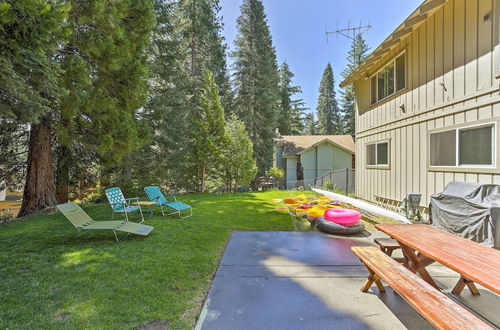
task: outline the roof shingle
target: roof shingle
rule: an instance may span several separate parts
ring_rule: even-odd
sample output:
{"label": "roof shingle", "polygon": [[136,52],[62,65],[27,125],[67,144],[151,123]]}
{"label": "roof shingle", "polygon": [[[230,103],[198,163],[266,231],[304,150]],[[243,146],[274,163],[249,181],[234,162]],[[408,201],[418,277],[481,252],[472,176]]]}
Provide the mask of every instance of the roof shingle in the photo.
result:
{"label": "roof shingle", "polygon": [[355,143],[353,139],[350,135],[306,135],[304,136],[282,136],[275,139],[275,143],[280,146],[284,146],[283,157],[297,156],[297,154],[311,147],[316,144],[321,142],[327,140],[355,154]]}

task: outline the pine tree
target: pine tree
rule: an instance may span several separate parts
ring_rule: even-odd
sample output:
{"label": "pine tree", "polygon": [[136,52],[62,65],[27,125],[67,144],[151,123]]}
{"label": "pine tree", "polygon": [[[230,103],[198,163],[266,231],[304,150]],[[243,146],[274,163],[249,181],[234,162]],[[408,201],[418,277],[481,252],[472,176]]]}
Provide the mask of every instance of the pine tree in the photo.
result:
{"label": "pine tree", "polygon": [[60,44],[64,43],[69,34],[67,24],[69,5],[58,2],[41,0],[31,1],[10,1],[0,3],[0,121],[4,129],[8,124],[14,137],[19,131],[31,126],[28,141],[26,180],[22,205],[19,216],[23,216],[33,211],[53,206],[57,203],[53,177],[52,142],[53,131],[51,106],[66,92],[60,83],[61,72],[60,65],[54,59]]}
{"label": "pine tree", "polygon": [[300,111],[298,106],[303,100],[292,100],[293,95],[301,92],[301,88],[298,86],[292,86],[292,80],[294,75],[285,61],[279,68],[279,99],[277,119],[277,127],[282,135],[288,135],[292,134],[292,125],[297,131],[297,126],[300,126]]}
{"label": "pine tree", "polygon": [[255,158],[261,175],[265,173],[270,167],[272,162],[272,151],[273,137],[276,120],[277,105],[279,98],[278,84],[279,78],[275,51],[261,0],[244,0],[240,8],[241,13],[237,21],[238,34],[235,43],[235,67],[234,80],[236,91],[236,115],[244,122],[253,144]]}
{"label": "pine tree", "polygon": [[218,89],[212,72],[205,68],[200,93],[200,107],[195,118],[194,137],[194,153],[198,171],[200,192],[205,192],[205,182],[207,175],[210,175],[212,170],[217,169],[220,164],[221,154],[226,141],[225,134],[225,128],[224,109],[222,108]]}
{"label": "pine tree", "polygon": [[0,190],[2,189],[4,184],[15,185],[22,183],[23,177],[26,167],[27,142],[29,135],[29,131],[26,125],[22,125],[12,120],[5,120],[0,118]]}
{"label": "pine tree", "polygon": [[30,1],[4,1],[0,3],[0,119],[20,123],[37,123],[39,118],[51,110],[51,104],[54,98],[59,97],[64,91],[59,84],[61,70],[58,63],[52,60],[55,53],[60,44],[68,37],[69,31],[66,23],[69,9],[69,5],[60,5],[49,0],[32,0]]}
{"label": "pine tree", "polygon": [[[145,51],[148,47],[154,18],[151,0],[143,0],[126,3],[102,1],[83,2],[71,0],[72,6],[70,23],[73,31],[72,37],[64,48],[62,64],[65,72],[64,83],[69,91],[68,96],[62,99],[60,109],[61,119],[57,128],[61,154],[58,160],[58,174],[57,178],[59,195],[62,196],[69,177],[67,170],[73,166],[72,161],[77,157],[73,152],[75,145],[83,143],[86,148],[100,157],[96,161],[102,163],[104,167],[111,167],[121,163],[128,153],[139,148],[147,137],[146,126],[139,123],[141,107],[145,104],[148,90],[148,59]],[[94,137],[90,142],[88,136]]]}
{"label": "pine tree", "polygon": [[303,113],[308,109],[303,107],[303,103],[302,102],[294,105],[291,112],[291,135],[301,135],[303,132],[305,128],[305,119]]}
{"label": "pine tree", "polygon": [[342,118],[337,104],[334,79],[333,71],[329,62],[324,71],[320,84],[317,108],[318,122],[318,135],[336,135],[342,133]]}
{"label": "pine tree", "polygon": [[[179,27],[182,34],[182,40],[185,45],[185,70],[189,76],[189,86],[188,90],[189,102],[186,104],[189,116],[196,117],[200,107],[200,93],[204,79],[203,71],[208,70],[213,73],[221,101],[221,105],[224,111],[233,112],[234,99],[226,63],[227,48],[222,37],[222,20],[219,14],[220,12],[219,0],[181,0],[178,4],[178,15],[181,20]],[[186,161],[182,167],[186,169],[186,179],[194,178],[191,183],[194,188],[199,188],[199,174],[195,171],[200,167],[197,163],[197,155],[191,152],[196,148],[196,132],[189,130],[193,135],[187,137],[186,143],[187,147],[183,155]],[[189,169],[194,171],[190,177]]]}
{"label": "pine tree", "polygon": [[305,115],[305,120],[303,135],[316,135],[317,133],[317,124],[315,120],[314,115],[313,113],[309,113]]}
{"label": "pine tree", "polygon": [[[153,132],[151,142],[146,144],[135,157],[137,166],[133,168],[133,176],[141,178],[143,182],[157,183],[171,187],[188,186],[189,169],[188,160],[189,154],[186,149],[190,142],[190,136],[185,133],[191,130],[189,115],[188,98],[190,85],[189,74],[185,69],[187,44],[183,38],[181,29],[177,3],[163,0],[153,0],[156,25],[152,30],[151,43],[149,50],[150,58],[150,96],[145,107],[145,117]],[[148,163],[140,160],[145,157],[149,158]]]}
{"label": "pine tree", "polygon": [[[353,83],[352,84],[342,89],[341,94],[341,109],[343,113],[343,134],[349,134],[355,137],[355,112],[354,108],[355,96]],[[346,79],[366,58],[368,56],[369,48],[366,43],[361,34],[358,34],[352,44],[346,60],[347,60],[347,66],[341,73],[343,79]]]}
{"label": "pine tree", "polygon": [[203,73],[205,69],[212,71],[221,97],[222,105],[226,111],[232,111],[233,103],[233,97],[226,62],[227,47],[224,42],[224,38],[222,35],[223,22],[219,14],[221,9],[219,4],[219,0],[181,0],[179,3],[179,14],[182,19],[182,26],[183,36],[187,44],[187,64],[192,80],[192,93],[194,94],[193,105],[194,109],[198,106],[196,93],[203,79]]}
{"label": "pine tree", "polygon": [[[148,89],[147,80],[147,59],[145,51],[149,41],[149,35],[152,24],[152,10],[150,0],[133,1],[128,3],[101,1],[83,2],[74,0],[67,21],[72,33],[68,42],[59,41],[60,53],[52,58],[57,60],[63,71],[59,83],[69,92],[61,97],[52,100],[50,113],[42,118],[39,125],[32,125],[29,146],[27,176],[22,205],[19,215],[23,216],[41,208],[39,201],[41,197],[54,195],[54,180],[52,170],[48,171],[53,165],[53,130],[56,131],[57,144],[62,147],[62,156],[58,163],[58,182],[63,196],[68,179],[68,170],[71,166],[71,146],[84,144],[85,148],[96,152],[105,162],[118,163],[128,152],[139,147],[141,140],[141,126],[137,122],[138,111],[145,103]],[[51,204],[55,204],[54,197]]]}

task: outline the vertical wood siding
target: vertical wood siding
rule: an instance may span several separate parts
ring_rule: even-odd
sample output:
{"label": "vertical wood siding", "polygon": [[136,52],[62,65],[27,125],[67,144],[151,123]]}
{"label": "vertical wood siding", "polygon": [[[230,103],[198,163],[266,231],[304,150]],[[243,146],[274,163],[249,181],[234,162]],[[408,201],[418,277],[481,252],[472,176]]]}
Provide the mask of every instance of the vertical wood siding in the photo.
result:
{"label": "vertical wood siding", "polygon": [[[415,30],[395,49],[385,56],[379,64],[371,70],[370,75],[405,50],[407,75],[406,89],[374,106],[370,106],[370,80],[363,78],[355,81],[357,118],[356,163],[356,192],[359,198],[374,201],[374,195],[400,200],[409,192],[419,192],[423,194],[422,205],[428,204],[431,194],[441,191],[452,180],[500,184],[500,173],[472,173],[427,171],[428,135],[429,130],[491,118],[500,119],[500,97],[498,89],[500,82],[500,49],[498,43],[500,30],[499,17],[500,0],[450,0]],[[366,144],[390,138],[390,169],[366,169]],[[483,17],[490,11],[491,20],[483,23]],[[496,152],[500,153],[500,141],[497,141]],[[405,111],[400,108],[403,103]]]}

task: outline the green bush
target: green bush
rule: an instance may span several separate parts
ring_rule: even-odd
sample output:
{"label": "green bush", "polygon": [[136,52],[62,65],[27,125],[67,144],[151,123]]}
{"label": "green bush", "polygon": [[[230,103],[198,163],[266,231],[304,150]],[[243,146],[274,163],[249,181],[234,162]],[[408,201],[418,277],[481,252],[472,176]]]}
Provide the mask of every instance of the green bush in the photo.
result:
{"label": "green bush", "polygon": [[334,186],[333,182],[330,180],[326,180],[328,181],[325,181],[323,185],[326,190],[333,190]]}
{"label": "green bush", "polygon": [[273,177],[279,180],[280,179],[284,178],[285,173],[283,169],[275,167],[274,167],[270,169],[268,175],[269,173],[269,176]]}

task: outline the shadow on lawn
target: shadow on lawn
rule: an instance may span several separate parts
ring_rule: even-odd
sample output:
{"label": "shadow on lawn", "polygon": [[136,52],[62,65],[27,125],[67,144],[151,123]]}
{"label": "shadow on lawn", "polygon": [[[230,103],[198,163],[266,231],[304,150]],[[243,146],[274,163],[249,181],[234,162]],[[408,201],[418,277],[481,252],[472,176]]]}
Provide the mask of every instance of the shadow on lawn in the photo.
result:
{"label": "shadow on lawn", "polygon": [[[152,219],[145,215],[145,223],[155,227],[148,237],[129,235],[124,241],[116,242],[111,231],[96,231],[89,237],[76,238],[76,229],[58,212],[47,215],[36,215],[28,219],[2,227],[0,242],[4,248],[0,253],[2,277],[9,278],[9,282],[0,283],[0,290],[6,293],[6,300],[15,301],[4,313],[10,313],[8,318],[0,310],[0,319],[14,320],[5,327],[15,324],[29,328],[36,324],[42,327],[70,327],[85,323],[89,327],[110,327],[114,326],[133,327],[156,320],[167,320],[171,326],[190,328],[201,308],[199,301],[203,299],[232,230],[293,230],[287,213],[275,211],[276,204],[270,202],[271,197],[244,193],[240,194],[214,195],[204,194],[178,196],[180,200],[192,205],[194,209],[193,217],[181,219],[176,216],[161,216],[158,209]],[[96,221],[111,220],[112,211],[108,203],[82,207]],[[138,216],[134,215],[131,221],[137,221]]]}

